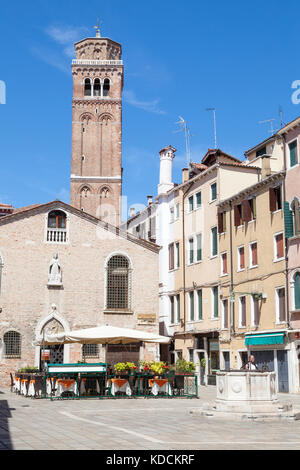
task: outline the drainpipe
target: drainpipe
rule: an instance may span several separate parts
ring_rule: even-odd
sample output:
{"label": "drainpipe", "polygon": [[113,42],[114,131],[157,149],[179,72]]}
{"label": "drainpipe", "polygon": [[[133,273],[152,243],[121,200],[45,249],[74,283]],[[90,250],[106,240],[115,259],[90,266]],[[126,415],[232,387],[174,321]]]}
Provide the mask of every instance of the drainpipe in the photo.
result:
{"label": "drainpipe", "polygon": [[[288,265],[288,240],[285,236],[285,265],[286,287],[286,303],[287,319],[288,329],[292,329],[291,325],[290,324],[289,301],[289,279],[288,272],[289,274]],[[285,175],[286,173],[287,166],[286,161],[286,141],[285,136],[286,135],[282,134],[283,146],[284,168]],[[285,178],[284,176],[283,183],[283,204],[286,200],[286,189]]]}
{"label": "drainpipe", "polygon": [[[233,280],[234,282],[233,275],[233,251],[232,230],[232,202],[230,202],[230,261],[231,269],[230,284],[230,288],[231,296],[234,289],[234,285]],[[231,308],[230,309],[231,315],[231,319],[232,323],[230,327],[230,342],[232,338],[232,335],[236,334],[235,333],[235,302],[231,301],[231,298],[230,300],[230,304]]]}
{"label": "drainpipe", "polygon": [[185,242],[185,210],[184,204],[185,198],[188,192],[193,185],[195,183],[193,182],[188,185],[188,186],[184,192],[183,190],[182,207],[182,236],[183,256],[183,295],[184,319],[183,332],[185,335],[186,331],[186,293],[185,274],[185,249],[186,251]]}

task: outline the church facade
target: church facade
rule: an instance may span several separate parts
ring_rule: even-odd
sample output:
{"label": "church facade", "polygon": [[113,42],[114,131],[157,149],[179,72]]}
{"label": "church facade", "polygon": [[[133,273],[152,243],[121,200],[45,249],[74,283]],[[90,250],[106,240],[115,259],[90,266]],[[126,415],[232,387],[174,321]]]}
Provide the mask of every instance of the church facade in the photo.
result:
{"label": "church facade", "polygon": [[9,374],[22,367],[41,367],[43,359],[53,362],[76,362],[84,359],[93,362],[105,361],[110,364],[122,361],[156,360],[160,357],[158,344],[111,345],[106,352],[100,345],[63,345],[47,347],[47,352],[35,345],[45,334],[104,325],[132,328],[158,334],[158,259],[159,247],[154,243],[140,239],[120,228],[122,183],[122,168],[121,164],[123,64],[121,58],[121,45],[107,38],[102,38],[98,30],[95,38],[87,38],[75,44],[76,57],[72,63],[73,85],[72,118],[71,206],[58,200],[44,204],[38,204],[18,209],[1,205],[0,222],[0,384],[9,384]]}

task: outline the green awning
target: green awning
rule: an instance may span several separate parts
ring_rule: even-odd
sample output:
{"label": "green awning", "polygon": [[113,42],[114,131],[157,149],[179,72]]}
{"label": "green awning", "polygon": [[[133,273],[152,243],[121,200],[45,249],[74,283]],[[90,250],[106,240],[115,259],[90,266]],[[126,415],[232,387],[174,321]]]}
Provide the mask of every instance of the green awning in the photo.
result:
{"label": "green awning", "polygon": [[285,333],[283,332],[271,332],[273,333],[252,334],[246,335],[245,340],[245,345],[259,345],[278,344],[284,344],[284,337]]}

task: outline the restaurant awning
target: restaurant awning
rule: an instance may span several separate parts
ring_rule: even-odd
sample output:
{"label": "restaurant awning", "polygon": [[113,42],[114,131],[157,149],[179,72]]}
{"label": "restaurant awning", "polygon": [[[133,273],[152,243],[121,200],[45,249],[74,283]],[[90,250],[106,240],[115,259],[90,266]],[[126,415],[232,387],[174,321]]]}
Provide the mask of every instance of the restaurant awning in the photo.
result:
{"label": "restaurant awning", "polygon": [[245,339],[245,344],[246,346],[255,345],[265,345],[280,344],[284,344],[284,340],[285,332],[268,332],[268,333],[246,334]]}
{"label": "restaurant awning", "polygon": [[111,326],[99,326],[97,327],[63,332],[52,335],[46,335],[33,343],[36,345],[67,344],[73,343],[92,344],[126,344],[142,342],[158,343],[162,343],[166,344],[170,342],[171,338],[140,330],[130,329]]}

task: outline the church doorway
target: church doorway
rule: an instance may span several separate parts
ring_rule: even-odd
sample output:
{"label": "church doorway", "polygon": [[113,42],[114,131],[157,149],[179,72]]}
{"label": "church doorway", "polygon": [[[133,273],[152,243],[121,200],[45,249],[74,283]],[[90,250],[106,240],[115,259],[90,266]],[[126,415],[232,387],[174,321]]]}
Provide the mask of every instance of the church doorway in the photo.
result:
{"label": "church doorway", "polygon": [[[40,363],[42,369],[47,363],[52,364],[58,364],[64,362],[64,344],[58,344],[56,345],[45,345],[40,347]],[[45,324],[42,330],[42,336],[47,335],[56,334],[64,331],[64,329],[60,322],[53,318]]]}

